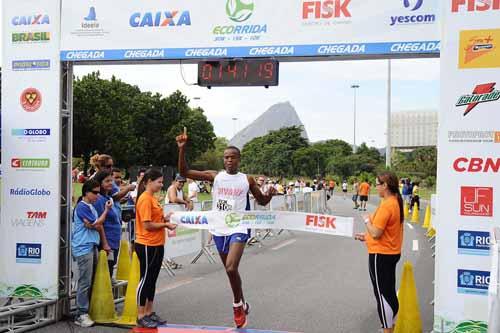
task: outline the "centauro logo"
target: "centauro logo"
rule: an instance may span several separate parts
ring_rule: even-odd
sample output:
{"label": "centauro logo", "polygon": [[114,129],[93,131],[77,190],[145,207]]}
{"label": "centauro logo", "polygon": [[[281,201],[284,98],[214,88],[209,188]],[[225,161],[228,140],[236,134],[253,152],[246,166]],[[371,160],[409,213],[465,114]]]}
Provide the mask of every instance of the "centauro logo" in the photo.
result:
{"label": "centauro logo", "polygon": [[500,34],[500,29],[486,29],[484,30],[465,30],[460,32],[459,64],[459,68],[500,68],[500,52],[499,48]]}
{"label": "centauro logo", "polygon": [[465,116],[477,106],[478,104],[483,103],[497,101],[500,99],[500,91],[494,88],[497,82],[491,82],[493,83],[480,84],[475,87],[472,94],[468,94],[460,96],[456,104],[456,107],[467,106],[467,107],[463,115]]}

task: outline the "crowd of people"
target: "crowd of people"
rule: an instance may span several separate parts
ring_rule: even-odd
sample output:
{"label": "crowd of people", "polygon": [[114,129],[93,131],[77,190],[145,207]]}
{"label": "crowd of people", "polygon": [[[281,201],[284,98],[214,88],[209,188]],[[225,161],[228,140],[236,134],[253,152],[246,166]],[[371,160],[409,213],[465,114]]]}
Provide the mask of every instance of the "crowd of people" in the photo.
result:
{"label": "crowd of people", "polygon": [[[334,180],[321,179],[310,182],[299,179],[289,182],[259,176],[255,178],[239,172],[240,152],[237,147],[228,147],[224,153],[224,171],[199,171],[190,169],[185,160],[185,146],[188,138],[186,133],[177,137],[179,153],[179,173],[167,190],[164,199],[160,197],[164,180],[163,174],[157,169],[139,169],[136,181],[129,184],[123,181],[121,170],[114,167],[113,158],[108,155],[95,155],[92,160],[92,166],[95,171],[83,184],[81,196],[78,200],[73,213],[72,244],[72,255],[78,267],[79,273],[76,303],[78,311],[75,323],[83,327],[91,327],[94,323],[88,315],[92,284],[99,251],[104,250],[108,255],[108,265],[111,279],[116,264],[122,231],[122,204],[132,207],[135,215],[135,223],[128,223],[129,240],[140,261],[140,280],[137,292],[138,313],[137,327],[154,328],[167,322],[154,311],[154,302],[157,279],[163,263],[167,230],[174,230],[177,226],[169,222],[172,213],[164,214],[162,202],[171,205],[180,205],[186,210],[192,210],[202,187],[207,188],[210,183],[212,190],[213,210],[250,210],[250,197],[263,206],[267,205],[275,195],[297,194],[325,190],[330,198],[334,195],[336,184]],[[376,178],[376,189],[379,196],[385,199],[373,214],[364,216],[366,232],[354,237],[366,243],[368,249],[370,274],[377,302],[378,313],[385,332],[392,332],[398,309],[398,303],[395,291],[395,268],[401,254],[403,201],[419,204],[418,184],[405,179],[400,183],[394,174],[385,171]],[[250,238],[250,230],[243,228],[217,228],[210,231],[228,278],[233,295],[232,309],[236,328],[243,328],[247,325],[250,306],[244,296],[239,266],[246,245]],[[366,211],[371,188],[367,178],[360,182],[355,179],[351,185],[355,210]],[[349,183],[345,179],[341,184],[342,195],[345,199],[349,190]],[[188,182],[188,192],[183,190]]]}

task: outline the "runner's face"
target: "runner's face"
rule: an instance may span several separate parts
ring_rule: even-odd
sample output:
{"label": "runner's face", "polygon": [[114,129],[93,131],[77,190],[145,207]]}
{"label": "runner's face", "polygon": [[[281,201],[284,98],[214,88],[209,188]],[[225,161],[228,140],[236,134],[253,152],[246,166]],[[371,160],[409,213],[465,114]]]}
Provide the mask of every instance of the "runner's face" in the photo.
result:
{"label": "runner's face", "polygon": [[237,172],[239,168],[240,162],[240,156],[236,150],[232,149],[228,149],[224,151],[224,167],[227,172],[231,174],[233,174]]}

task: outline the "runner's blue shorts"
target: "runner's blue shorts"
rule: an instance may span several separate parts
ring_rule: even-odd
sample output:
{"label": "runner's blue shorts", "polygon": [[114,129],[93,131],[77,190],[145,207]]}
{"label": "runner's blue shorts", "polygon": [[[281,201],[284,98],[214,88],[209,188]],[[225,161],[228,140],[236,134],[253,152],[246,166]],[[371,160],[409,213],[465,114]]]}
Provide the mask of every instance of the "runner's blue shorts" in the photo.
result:
{"label": "runner's blue shorts", "polygon": [[218,252],[224,254],[228,254],[229,252],[230,245],[233,243],[246,243],[250,237],[250,233],[236,233],[231,235],[225,236],[213,236],[214,244],[215,242]]}

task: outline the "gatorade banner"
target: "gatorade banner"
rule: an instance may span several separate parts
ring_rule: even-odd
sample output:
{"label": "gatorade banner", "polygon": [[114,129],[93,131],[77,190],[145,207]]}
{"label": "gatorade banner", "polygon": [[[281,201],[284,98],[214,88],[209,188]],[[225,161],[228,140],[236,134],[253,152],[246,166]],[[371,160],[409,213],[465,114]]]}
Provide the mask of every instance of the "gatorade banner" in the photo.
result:
{"label": "gatorade banner", "polygon": [[185,228],[198,229],[226,229],[230,234],[230,230],[239,227],[244,227],[250,229],[283,229],[297,231],[310,232],[330,235],[334,236],[353,237],[353,218],[347,217],[280,211],[249,211],[235,212],[213,211],[203,211],[201,212],[175,212],[171,219],[172,223],[178,224]]}
{"label": "gatorade banner", "polygon": [[447,0],[443,2],[443,26],[441,61],[441,106],[439,111],[438,162],[437,189],[438,207],[436,219],[433,223],[436,227],[435,311],[434,332],[488,332],[488,288],[492,278],[490,230],[500,225],[500,52],[500,1],[496,0]]}

